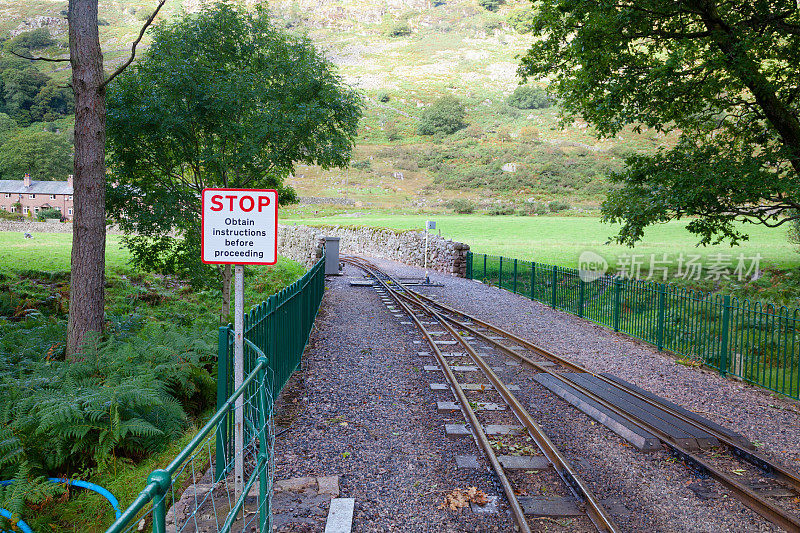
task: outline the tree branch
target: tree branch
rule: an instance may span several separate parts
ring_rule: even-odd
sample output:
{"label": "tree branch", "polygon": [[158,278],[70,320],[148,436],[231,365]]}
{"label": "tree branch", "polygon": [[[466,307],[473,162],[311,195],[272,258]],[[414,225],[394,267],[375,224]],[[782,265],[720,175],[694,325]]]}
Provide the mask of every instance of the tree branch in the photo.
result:
{"label": "tree branch", "polygon": [[9,49],[8,52],[13,55],[17,57],[33,61],[61,62],[68,62],[72,59],[68,58],[54,58],[40,57],[26,56],[19,54],[13,50]]}
{"label": "tree branch", "polygon": [[100,85],[99,89],[102,89],[110,83],[115,78],[120,74],[132,63],[135,58],[136,52],[136,48],[142,39],[148,27],[150,26],[160,10],[165,4],[166,0],[159,0],[159,4],[141,28],[140,32],[137,38],[133,43],[131,49],[131,54],[127,61],[118,68]]}

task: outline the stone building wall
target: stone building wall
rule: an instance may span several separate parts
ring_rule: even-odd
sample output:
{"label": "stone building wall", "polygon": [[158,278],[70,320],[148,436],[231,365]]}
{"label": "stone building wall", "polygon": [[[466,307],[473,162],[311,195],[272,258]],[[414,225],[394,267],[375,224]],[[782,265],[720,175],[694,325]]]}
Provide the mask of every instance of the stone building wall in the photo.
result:
{"label": "stone building wall", "polygon": [[[425,236],[424,232],[395,230],[380,228],[336,226],[327,226],[313,227],[298,225],[279,225],[278,253],[309,266],[315,261],[317,248],[324,236],[340,237],[340,253],[344,254],[363,255],[392,260],[419,267],[424,267]],[[466,258],[469,245],[429,234],[428,267],[432,270],[453,274],[462,277],[466,277]]]}

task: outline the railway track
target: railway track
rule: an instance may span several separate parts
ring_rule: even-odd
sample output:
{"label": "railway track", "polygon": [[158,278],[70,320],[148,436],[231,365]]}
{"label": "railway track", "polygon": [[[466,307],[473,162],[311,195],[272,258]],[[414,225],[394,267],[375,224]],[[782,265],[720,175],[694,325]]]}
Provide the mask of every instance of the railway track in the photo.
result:
{"label": "railway track", "polygon": [[[410,317],[428,342],[436,360],[458,402],[458,407],[469,423],[470,431],[495,474],[508,502],[509,507],[520,532],[531,532],[530,521],[538,519],[536,511],[526,514],[524,507],[534,499],[520,497],[541,483],[553,484],[553,479],[542,479],[552,475],[549,468],[538,470],[514,468],[512,456],[498,456],[496,449],[521,450],[528,454],[531,450],[525,432],[543,455],[576,503],[575,510],[564,510],[565,516],[584,515],[586,523],[583,529],[612,533],[620,531],[613,519],[590,489],[494,370],[475,349],[441,314],[418,298],[401,283],[364,259],[348,257],[344,260],[362,269],[376,281],[384,292]],[[484,378],[484,383],[467,383],[460,381],[456,374],[478,369]],[[483,393],[482,399],[488,399],[486,393],[494,393],[504,403],[471,400],[467,395],[470,390]],[[459,343],[465,351],[447,359],[439,346],[445,343],[454,346]],[[498,416],[506,421],[512,417],[522,424],[521,431],[511,430],[510,426],[496,423]],[[455,358],[468,358],[474,367],[456,363]],[[493,430],[504,433],[503,437],[493,438]]]}
{"label": "railway track", "polygon": [[[609,411],[624,419],[630,424],[654,435],[675,455],[701,476],[715,479],[752,510],[787,531],[800,532],[800,475],[761,453],[749,442],[716,425],[708,423],[686,411],[665,404],[646,392],[629,386],[607,375],[596,374],[510,332],[439,302],[404,285],[363,259],[347,258],[346,260],[369,272],[392,296],[413,317],[419,328],[424,330],[413,310],[435,318],[479,365],[476,352],[463,337],[467,336],[479,340],[532,369],[577,390]],[[576,375],[590,377],[607,388],[632,397],[647,407],[655,416],[645,416],[635,411],[631,412],[606,399],[583,381],[569,378]],[[675,437],[653,421],[670,417],[707,436],[694,442]],[[578,499],[591,492],[584,486],[574,493]],[[440,351],[435,349],[440,367],[447,368]],[[592,521],[599,530],[602,526],[594,516]],[[431,345],[436,346],[429,333],[425,333]],[[562,477],[569,486],[571,477],[567,475]]]}

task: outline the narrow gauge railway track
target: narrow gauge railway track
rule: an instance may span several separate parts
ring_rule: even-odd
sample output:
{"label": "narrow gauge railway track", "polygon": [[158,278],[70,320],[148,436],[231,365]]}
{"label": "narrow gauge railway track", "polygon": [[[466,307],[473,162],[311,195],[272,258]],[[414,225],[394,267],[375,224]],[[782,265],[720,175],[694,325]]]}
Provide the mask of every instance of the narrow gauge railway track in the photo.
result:
{"label": "narrow gauge railway track", "polygon": [[[403,286],[397,297],[413,306],[416,301],[436,310],[439,317],[453,327],[471,334],[538,372],[545,373],[580,392],[636,426],[658,437],[673,453],[701,475],[713,477],[747,506],[774,524],[790,532],[800,532],[800,474],[779,464],[765,454],[758,452],[752,444],[732,437],[731,434],[688,415],[604,375],[594,373],[512,333],[473,316],[438,302],[427,296]],[[693,449],[643,418],[620,408],[574,380],[569,380],[564,376],[568,372],[584,373],[612,388],[632,396],[651,407],[679,420],[716,438],[719,444],[703,449]]]}
{"label": "narrow gauge railway track", "polygon": [[[428,342],[438,363],[459,403],[460,408],[471,427],[472,435],[495,473],[506,497],[514,519],[520,531],[530,532],[531,528],[517,493],[526,493],[519,474],[510,474],[497,455],[483,424],[476,411],[480,411],[481,404],[469,400],[455,374],[433,337],[438,334],[451,337],[454,341],[460,343],[473,362],[481,371],[490,384],[485,390],[493,390],[499,395],[536,444],[570,493],[582,509],[591,526],[599,532],[615,533],[620,531],[613,519],[589,488],[503,381],[469,343],[434,309],[410,293],[405,286],[370,263],[360,258],[346,257],[342,259],[363,270],[379,284],[411,318]],[[434,321],[424,323],[414,312],[413,307]],[[442,327],[443,331],[434,331],[425,325],[437,324]],[[521,477],[539,474],[539,471],[530,471]],[[481,413],[498,412],[500,409],[490,409]]]}

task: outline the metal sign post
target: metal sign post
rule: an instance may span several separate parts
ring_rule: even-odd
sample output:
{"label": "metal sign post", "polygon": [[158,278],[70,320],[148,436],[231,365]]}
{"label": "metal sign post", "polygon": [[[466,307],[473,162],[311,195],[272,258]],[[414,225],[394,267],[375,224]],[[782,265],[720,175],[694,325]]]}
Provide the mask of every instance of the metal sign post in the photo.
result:
{"label": "metal sign post", "polygon": [[[203,189],[202,194],[202,230],[201,253],[203,262],[209,264],[234,264],[234,380],[232,392],[240,388],[244,380],[244,264],[271,265],[277,263],[277,214],[278,194],[276,190],[253,189]],[[234,484],[236,499],[242,494],[244,483],[244,395],[240,395],[235,402],[234,427]]]}
{"label": "metal sign post", "polygon": [[[244,266],[238,263],[234,268],[234,280],[235,294],[234,298],[235,312],[234,326],[235,330],[234,347],[234,390],[238,390],[244,380],[244,352],[243,348],[244,318]],[[243,431],[244,425],[244,395],[240,395],[236,400],[235,405],[234,448],[235,452],[234,473],[234,485],[236,498],[241,494],[243,485],[244,464],[242,451],[244,447],[244,435]]]}
{"label": "metal sign post", "polygon": [[428,254],[429,232],[430,229],[436,229],[436,221],[426,221],[425,232],[425,251],[424,258],[425,278],[425,282],[429,284],[428,259]]}

